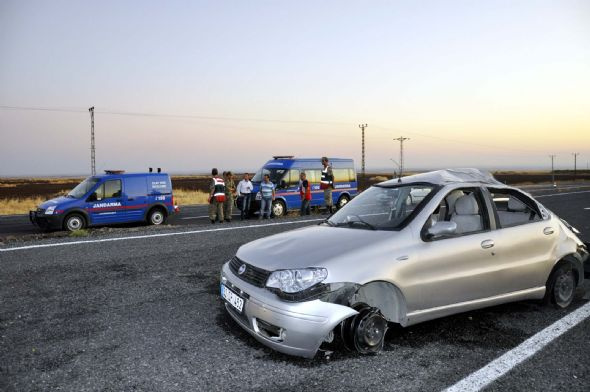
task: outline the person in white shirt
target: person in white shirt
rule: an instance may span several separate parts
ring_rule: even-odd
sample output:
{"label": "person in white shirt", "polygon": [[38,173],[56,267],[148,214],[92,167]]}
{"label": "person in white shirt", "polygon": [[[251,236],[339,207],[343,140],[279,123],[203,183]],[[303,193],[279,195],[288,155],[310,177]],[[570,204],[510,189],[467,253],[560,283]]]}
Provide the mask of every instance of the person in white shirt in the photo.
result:
{"label": "person in white shirt", "polygon": [[238,196],[242,198],[241,207],[240,219],[243,220],[244,218],[249,219],[250,215],[251,196],[252,196],[253,185],[250,179],[250,173],[245,173],[243,178],[238,184],[236,189]]}

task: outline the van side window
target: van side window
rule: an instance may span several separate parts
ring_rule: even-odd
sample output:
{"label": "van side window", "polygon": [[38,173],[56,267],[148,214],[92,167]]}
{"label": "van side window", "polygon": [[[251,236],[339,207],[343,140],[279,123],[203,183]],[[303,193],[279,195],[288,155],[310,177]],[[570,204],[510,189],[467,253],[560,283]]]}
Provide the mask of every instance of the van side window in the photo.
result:
{"label": "van side window", "polygon": [[104,183],[104,198],[112,198],[121,197],[122,192],[121,181],[122,180],[109,180]]}
{"label": "van side window", "polygon": [[291,169],[289,172],[289,176],[287,180],[287,186],[288,188],[297,187],[299,184],[299,179],[300,181],[299,174],[301,172],[297,169]]}
{"label": "van side window", "polygon": [[312,183],[319,183],[321,178],[321,170],[313,169],[315,170],[306,170],[306,173],[308,181]]}
{"label": "van side window", "polygon": [[337,182],[349,182],[351,181],[349,173],[349,169],[333,169],[334,177],[334,181]]}
{"label": "van side window", "polygon": [[515,226],[541,220],[543,219],[538,213],[532,201],[515,191],[488,188],[491,193],[501,227],[508,227]]}

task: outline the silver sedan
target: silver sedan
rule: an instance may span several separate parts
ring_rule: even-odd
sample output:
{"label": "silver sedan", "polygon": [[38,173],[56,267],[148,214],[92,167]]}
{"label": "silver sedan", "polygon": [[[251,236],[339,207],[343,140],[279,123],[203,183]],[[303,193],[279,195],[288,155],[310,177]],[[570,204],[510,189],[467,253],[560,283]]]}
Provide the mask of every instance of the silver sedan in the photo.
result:
{"label": "silver sedan", "polygon": [[574,229],[526,193],[498,182],[490,175],[474,169],[458,169],[437,171],[384,182],[369,188],[320,225],[278,234],[243,245],[234,257],[223,266],[221,274],[221,294],[228,312],[239,324],[260,342],[282,353],[312,358],[322,344],[338,339],[348,348],[365,354],[376,353],[382,349],[387,329],[391,322],[406,326],[456,313],[513,301],[541,299],[563,309],[572,302],[576,286],[582,283],[587,269],[588,248],[576,235]]}

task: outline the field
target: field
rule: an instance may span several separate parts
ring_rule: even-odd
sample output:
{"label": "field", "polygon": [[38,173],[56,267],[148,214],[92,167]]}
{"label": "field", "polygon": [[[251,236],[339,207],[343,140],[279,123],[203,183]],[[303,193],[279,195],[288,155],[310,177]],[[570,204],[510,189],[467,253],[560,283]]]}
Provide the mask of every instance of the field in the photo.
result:
{"label": "field", "polygon": [[[77,185],[84,178],[78,177],[70,178],[0,178],[0,215],[19,214],[27,213],[43,201],[66,193]],[[172,176],[175,199],[178,205],[206,204],[209,181],[209,177],[205,175],[195,175],[191,176]],[[498,171],[493,174],[501,182],[513,185],[519,185],[551,182],[551,172]],[[359,188],[362,190],[375,183],[392,178],[383,174],[367,174],[364,178],[359,174]],[[573,171],[555,171],[556,183],[574,181]],[[579,170],[575,178],[579,180],[590,180],[590,170]],[[238,174],[237,179],[242,178]]]}

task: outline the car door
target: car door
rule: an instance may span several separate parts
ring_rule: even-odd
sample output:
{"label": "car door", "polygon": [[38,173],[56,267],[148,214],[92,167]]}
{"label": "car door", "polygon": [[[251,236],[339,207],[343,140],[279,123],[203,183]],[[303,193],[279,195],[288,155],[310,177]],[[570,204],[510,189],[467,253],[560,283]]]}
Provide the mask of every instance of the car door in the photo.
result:
{"label": "car door", "polygon": [[87,199],[87,205],[86,209],[89,215],[92,224],[106,224],[124,222],[126,217],[122,196],[122,182],[120,178],[118,179],[110,179],[103,182],[91,193]]}
{"label": "car door", "polygon": [[[420,302],[423,310],[465,302],[493,296],[498,294],[497,287],[490,279],[498,259],[494,247],[498,239],[496,230],[492,230],[492,222],[489,213],[490,207],[486,205],[486,201],[480,188],[461,188],[448,193],[443,201],[445,212],[438,219],[452,221],[457,214],[455,210],[461,197],[469,197],[474,199],[477,204],[477,214],[473,214],[472,220],[481,219],[481,226],[472,225],[458,234],[431,239],[423,239],[423,245],[420,250],[420,259],[419,266],[416,272],[417,280],[417,288],[422,295]],[[430,217],[425,226],[433,223]]]}
{"label": "car door", "polygon": [[516,190],[488,187],[488,196],[492,201],[498,223],[496,253],[499,260],[495,278],[498,290],[505,293],[541,287],[545,285],[554,261],[552,257],[559,230],[550,220],[543,217],[536,203],[526,195]]}

